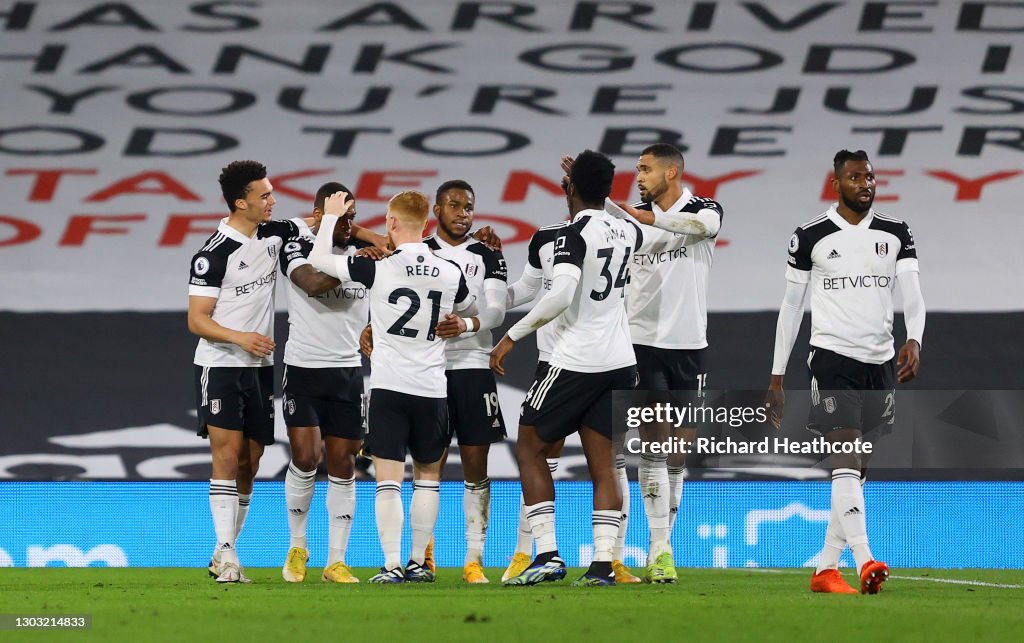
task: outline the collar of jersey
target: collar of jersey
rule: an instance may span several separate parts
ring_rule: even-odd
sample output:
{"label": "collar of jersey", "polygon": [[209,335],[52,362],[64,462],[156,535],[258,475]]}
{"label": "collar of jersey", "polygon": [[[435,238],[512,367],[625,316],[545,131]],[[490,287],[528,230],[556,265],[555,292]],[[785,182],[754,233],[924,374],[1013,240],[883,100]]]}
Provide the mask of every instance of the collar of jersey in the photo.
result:
{"label": "collar of jersey", "polygon": [[672,204],[668,210],[662,210],[655,201],[651,203],[654,212],[659,213],[680,211],[693,197],[693,195],[689,188],[684,187],[681,195],[677,201]]}
{"label": "collar of jersey", "polygon": [[469,237],[462,243],[458,245],[453,245],[449,243],[442,239],[440,235],[436,234],[436,233],[427,238],[433,238],[438,245],[443,249],[447,248],[451,248],[464,247],[470,245],[474,241],[474,237]]}
{"label": "collar of jersey", "polygon": [[238,242],[244,244],[253,238],[245,235],[228,224],[228,217],[224,217],[221,221],[218,227],[218,231],[229,238]]}
{"label": "collar of jersey", "polygon": [[573,217],[572,222],[575,223],[582,218],[590,216],[599,217],[606,216],[611,217],[602,209],[584,209],[579,212]]}
{"label": "collar of jersey", "polygon": [[837,209],[838,203],[833,203],[828,212],[828,217],[838,226],[842,229],[859,228],[868,228],[873,219],[874,211],[872,207],[868,213],[860,223],[855,225],[848,222],[838,213]]}
{"label": "collar of jersey", "polygon": [[396,251],[404,248],[412,250],[429,250],[429,249],[425,242],[409,242],[398,245],[396,248]]}

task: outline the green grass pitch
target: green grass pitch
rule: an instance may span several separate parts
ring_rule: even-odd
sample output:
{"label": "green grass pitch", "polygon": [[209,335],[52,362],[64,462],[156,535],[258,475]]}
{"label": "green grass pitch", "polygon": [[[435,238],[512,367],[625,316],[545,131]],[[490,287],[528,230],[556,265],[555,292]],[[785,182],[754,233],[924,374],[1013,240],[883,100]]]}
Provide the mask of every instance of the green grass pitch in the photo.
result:
{"label": "green grass pitch", "polygon": [[[311,568],[305,584],[285,584],[278,569],[248,569],[253,585],[219,586],[206,577],[206,569],[11,568],[0,571],[0,614],[90,614],[91,630],[0,630],[0,640],[75,641],[315,641],[531,641],[644,641],[648,640],[869,641],[1021,640],[1024,624],[1024,570],[896,570],[880,595],[819,595],[808,591],[809,570],[681,569],[679,584],[668,586],[629,585],[606,588],[572,588],[569,582],[583,570],[571,570],[566,581],[531,587],[501,587],[501,569],[488,569],[491,585],[470,587],[461,582],[461,569],[441,569],[435,585],[325,585],[319,581],[320,570]],[[376,570],[358,569],[355,574],[365,580]],[[973,584],[954,584],[938,580],[968,581]]]}

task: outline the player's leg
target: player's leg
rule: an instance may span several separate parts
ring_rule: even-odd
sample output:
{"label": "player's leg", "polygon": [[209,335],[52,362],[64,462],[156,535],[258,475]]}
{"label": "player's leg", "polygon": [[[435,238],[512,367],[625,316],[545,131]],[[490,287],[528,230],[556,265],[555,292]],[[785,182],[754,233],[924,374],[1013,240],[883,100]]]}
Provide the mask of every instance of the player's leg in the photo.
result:
{"label": "player's leg", "polygon": [[401,494],[401,488],[405,470],[405,457],[412,421],[409,396],[383,389],[375,389],[371,396],[368,411],[368,430],[367,441],[372,455],[376,479],[375,512],[378,534],[385,562],[380,572],[369,580],[374,583],[404,583],[404,571],[401,565],[401,539],[404,522],[404,512]]}
{"label": "player's leg", "polygon": [[[321,450],[321,437],[319,427],[315,425],[308,426],[288,426],[288,432],[292,456],[285,475],[285,496],[290,538],[288,550],[282,572],[283,579],[288,582],[303,582],[306,574],[306,568],[309,555],[307,539],[307,530],[310,508],[315,488],[315,478]],[[289,401],[289,397],[285,397],[285,406]]]}
{"label": "player's leg", "polygon": [[238,507],[238,495],[237,476],[239,460],[242,452],[246,447],[246,440],[242,432],[238,430],[206,425],[206,432],[209,437],[212,457],[212,468],[209,493],[209,500],[217,541],[214,559],[211,563],[211,572],[219,582],[238,582],[240,578],[240,565],[235,544],[235,526]]}
{"label": "player's leg", "polygon": [[448,445],[448,404],[445,398],[440,399],[417,397],[415,401],[415,413],[409,437],[409,450],[414,463],[414,489],[410,512],[410,523],[412,534],[411,550],[405,573],[405,582],[434,582],[434,572],[425,566],[425,554],[427,546],[433,536],[439,510],[439,498],[442,457]]}
{"label": "player's leg", "polygon": [[[328,436],[326,440],[328,479],[328,491],[326,501],[329,522],[328,533],[328,560],[322,574],[322,581],[336,583],[355,583],[359,582],[345,563],[346,552],[356,509],[355,458],[361,447],[361,439],[350,439]],[[361,434],[361,422],[357,428]]]}
{"label": "player's leg", "polygon": [[[517,544],[511,561],[502,576],[502,582],[520,574],[528,568],[533,559],[534,539],[527,515],[525,503],[521,492],[520,497],[519,517],[517,531]],[[553,443],[550,450],[545,459],[550,473],[553,479],[559,465],[559,460],[564,444],[564,439]]]}
{"label": "player's leg", "polygon": [[[686,473],[686,453],[673,453],[668,454],[666,464],[669,486],[669,540],[671,536],[678,518]],[[694,442],[697,432],[696,428],[679,428],[672,431],[672,437],[690,444]]]}
{"label": "player's leg", "polygon": [[546,459],[552,448],[552,443],[541,438],[536,427],[521,425],[518,432],[516,454],[519,467],[526,513],[537,549],[537,555],[528,567],[521,573],[503,582],[508,585],[532,585],[542,582],[559,580],[565,577],[566,571],[565,565],[558,552],[555,530],[554,485]]}
{"label": "player's leg", "polygon": [[486,471],[490,444],[483,445],[460,445],[459,449],[465,482],[464,487],[463,504],[466,523],[465,530],[467,548],[464,562],[463,577],[466,582],[475,583],[488,583],[482,569],[482,558],[489,518],[490,498],[490,481]]}
{"label": "player's leg", "polygon": [[328,490],[326,500],[329,524],[328,531],[328,560],[322,574],[323,582],[346,583],[357,583],[357,579],[345,563],[345,556],[356,509],[355,459],[361,448],[364,435],[362,416],[363,379],[360,367],[345,367],[331,370],[333,396],[326,406],[325,417],[321,423],[322,431],[326,437],[325,444],[328,474]]}
{"label": "player's leg", "polygon": [[[674,574],[674,561],[670,571],[666,564],[672,557],[670,542],[670,489],[666,458],[665,454],[643,453],[638,470],[638,479],[649,530],[648,556],[644,582],[664,582],[664,577]],[[639,379],[638,390],[653,392],[649,401],[668,401],[668,395],[663,392],[669,390],[670,376],[656,348],[634,344]],[[670,426],[665,423],[649,423],[639,427],[639,436],[644,443],[665,442],[670,436]]]}
{"label": "player's leg", "polygon": [[594,546],[594,557],[590,566],[583,576],[573,584],[580,585],[615,585],[615,574],[612,568],[612,553],[618,533],[621,518],[622,498],[614,461],[612,440],[601,432],[589,426],[583,426],[579,432],[594,488],[592,523]]}
{"label": "player's leg", "polygon": [[[669,362],[666,366],[669,374],[669,388],[674,391],[680,404],[703,405],[708,376],[705,361],[706,349],[665,350],[662,354],[663,358]],[[667,467],[670,494],[669,507],[669,539],[677,521],[686,473],[686,452],[673,453],[668,454]],[[697,431],[696,427],[683,427],[673,429],[673,437],[692,444],[696,437]]]}
{"label": "player's leg", "polygon": [[238,509],[236,515],[235,537],[237,543],[250,509],[254,482],[265,447],[274,443],[274,411],[273,366],[242,369],[243,382],[242,387],[243,404],[242,408],[243,428],[248,448],[243,448],[240,456],[237,476],[238,496]]}
{"label": "player's leg", "polygon": [[615,467],[616,479],[622,499],[622,503],[620,515],[620,524],[612,554],[612,566],[615,573],[616,583],[641,583],[642,579],[632,574],[623,561],[626,536],[628,528],[631,505],[629,481],[626,470],[626,460],[622,441],[625,436],[624,435],[615,440]]}

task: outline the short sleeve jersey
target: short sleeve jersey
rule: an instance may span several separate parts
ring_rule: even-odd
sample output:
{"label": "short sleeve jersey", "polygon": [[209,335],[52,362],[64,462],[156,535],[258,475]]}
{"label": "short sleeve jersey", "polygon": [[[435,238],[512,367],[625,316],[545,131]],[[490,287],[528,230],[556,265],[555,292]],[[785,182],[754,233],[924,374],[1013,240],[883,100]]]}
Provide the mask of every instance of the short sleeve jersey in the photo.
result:
{"label": "short sleeve jersey", "polygon": [[[223,327],[242,332],[257,332],[273,338],[274,298],[279,252],[285,240],[298,234],[298,227],[291,221],[270,221],[259,225],[251,238],[229,226],[226,218],[221,220],[217,230],[192,258],[189,285],[189,295],[215,298],[217,302],[211,318]],[[201,366],[220,367],[240,367],[273,365],[273,357],[257,358],[232,343],[212,342],[200,337],[195,353],[194,363]]]}
{"label": "short sleeve jersey", "polygon": [[[289,333],[284,352],[284,364],[307,368],[358,367],[362,364],[359,352],[359,336],[368,321],[369,307],[369,292],[365,286],[357,282],[344,282],[319,295],[309,295],[290,280],[294,271],[304,265],[309,265],[308,257],[316,236],[302,218],[291,219],[298,229],[298,234],[286,240],[280,251],[281,272],[289,279],[287,288]],[[355,244],[343,247],[334,247],[334,255],[351,256],[356,252]]]}
{"label": "short sleeve jersey", "polygon": [[576,214],[571,224],[560,230],[554,242],[553,274],[557,275],[559,264],[570,264],[580,268],[581,276],[570,305],[553,323],[558,325],[550,362],[552,366],[579,372],[604,372],[636,364],[625,307],[625,288],[630,278],[630,261],[634,249],[642,242],[643,236],[636,224],[613,217],[602,210],[584,210]]}
{"label": "short sleeve jersey", "polygon": [[[475,315],[483,305],[485,287],[497,285],[503,297],[506,290],[507,268],[502,252],[492,250],[478,240],[470,239],[457,246],[452,246],[435,234],[425,240],[426,245],[438,256],[454,263],[462,270],[470,293],[475,299],[474,305],[464,313],[464,317]],[[447,366],[448,370],[461,369],[489,369],[489,357],[493,344],[492,333],[488,330],[446,341]]]}
{"label": "short sleeve jersey", "polygon": [[[635,344],[668,349],[699,349],[708,346],[706,334],[708,288],[716,241],[716,237],[707,238],[670,232],[649,226],[643,226],[644,242],[633,254],[630,283],[627,289],[627,303],[632,339]],[[725,215],[721,205],[714,200],[695,196],[687,189],[666,212],[697,212],[705,208],[717,212],[720,218]],[[659,213],[664,211],[655,203],[638,203],[634,207]]]}
{"label": "short sleeve jersey", "polygon": [[455,306],[471,299],[466,281],[457,265],[435,255],[425,243],[407,243],[400,245],[392,255],[376,262],[364,257],[350,257],[340,276],[343,282],[350,280],[360,282],[370,290],[370,314],[374,346],[371,358],[371,389],[383,389],[429,398],[447,398],[445,341],[436,335],[435,327],[444,314],[452,312]]}
{"label": "short sleeve jersey", "polygon": [[895,355],[892,331],[894,313],[893,296],[896,274],[919,270],[914,238],[906,223],[871,210],[859,224],[853,226],[840,216],[834,204],[827,212],[797,228],[790,240],[786,279],[792,282],[810,284],[812,323],[810,344],[869,364],[882,364]]}

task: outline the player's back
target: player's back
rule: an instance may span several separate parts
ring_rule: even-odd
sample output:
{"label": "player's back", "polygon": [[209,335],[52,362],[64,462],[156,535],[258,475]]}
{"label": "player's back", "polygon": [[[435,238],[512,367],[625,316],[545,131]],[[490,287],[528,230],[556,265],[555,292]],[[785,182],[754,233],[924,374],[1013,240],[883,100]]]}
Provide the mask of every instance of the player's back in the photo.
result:
{"label": "player's back", "polygon": [[581,277],[571,304],[557,321],[556,337],[551,358],[551,365],[577,372],[602,372],[636,364],[624,302],[624,289],[629,280],[629,264],[634,250],[643,239],[639,229],[634,223],[614,218],[602,210],[583,210],[575,216],[572,223],[561,230],[554,244],[554,275],[559,273],[559,264],[569,263],[580,267]]}
{"label": "player's back", "polygon": [[[436,335],[435,328],[439,320],[452,311],[456,302],[463,302],[469,294],[461,271],[456,265],[433,254],[424,243],[401,244],[393,255],[374,263],[359,262],[364,266],[372,266],[374,274],[370,280],[370,313],[374,344],[371,360],[371,388],[379,388],[425,397],[446,398],[445,358],[445,341]],[[357,271],[352,270],[353,277],[358,278]]]}

